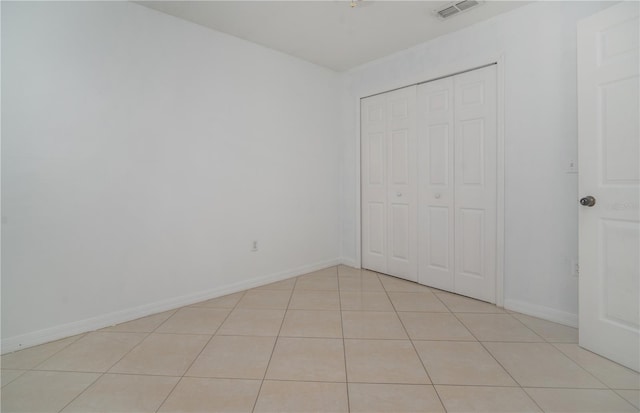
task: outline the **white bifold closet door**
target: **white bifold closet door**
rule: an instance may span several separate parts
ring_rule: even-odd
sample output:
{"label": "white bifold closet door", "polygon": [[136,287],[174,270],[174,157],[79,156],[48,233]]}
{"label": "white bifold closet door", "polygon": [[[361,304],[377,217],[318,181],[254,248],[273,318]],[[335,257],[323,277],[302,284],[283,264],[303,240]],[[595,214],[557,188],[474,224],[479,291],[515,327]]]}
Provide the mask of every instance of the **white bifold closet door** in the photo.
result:
{"label": "white bifold closet door", "polygon": [[361,100],[362,172],[362,266],[366,268],[417,282],[417,192],[415,116],[416,86],[405,88]]}
{"label": "white bifold closet door", "polygon": [[496,66],[492,66],[418,85],[417,120],[419,171],[419,283],[490,302],[495,303],[496,241],[496,178],[497,168]]}
{"label": "white bifold closet door", "polygon": [[426,285],[495,303],[496,239],[496,174],[497,170],[496,143],[496,67],[491,66],[363,99],[361,103],[362,153],[362,267],[419,282]]}

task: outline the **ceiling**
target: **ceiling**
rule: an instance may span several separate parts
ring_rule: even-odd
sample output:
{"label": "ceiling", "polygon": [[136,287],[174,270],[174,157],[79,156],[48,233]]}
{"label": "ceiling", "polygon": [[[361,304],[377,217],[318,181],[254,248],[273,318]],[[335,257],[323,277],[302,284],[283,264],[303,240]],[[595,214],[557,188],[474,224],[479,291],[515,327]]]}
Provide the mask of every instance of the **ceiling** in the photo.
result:
{"label": "ceiling", "polygon": [[473,24],[524,5],[523,1],[486,1],[474,8],[443,21],[434,15],[434,9],[452,3],[448,1],[383,1],[359,0],[357,7],[351,8],[349,0],[335,1],[138,1],[141,5],[220,31],[300,58],[337,71],[344,71]]}

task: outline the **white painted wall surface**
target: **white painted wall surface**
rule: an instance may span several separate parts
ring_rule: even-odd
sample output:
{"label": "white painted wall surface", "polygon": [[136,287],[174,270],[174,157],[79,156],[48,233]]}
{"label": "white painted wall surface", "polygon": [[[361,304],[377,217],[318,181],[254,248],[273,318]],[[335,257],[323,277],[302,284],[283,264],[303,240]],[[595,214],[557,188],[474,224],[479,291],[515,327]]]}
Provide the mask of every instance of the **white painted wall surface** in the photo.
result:
{"label": "white painted wall surface", "polygon": [[571,260],[577,257],[577,174],[566,174],[570,160],[577,158],[576,71],[576,22],[612,3],[602,2],[542,2],[532,4],[347,72],[343,80],[350,93],[343,93],[343,109],[349,114],[343,117],[344,132],[342,177],[342,254],[346,261],[359,263],[358,225],[358,126],[359,122],[358,99],[371,94],[449,74],[453,68],[468,68],[503,55],[505,68],[505,307],[572,325],[577,325],[577,277],[571,275]]}
{"label": "white painted wall surface", "polygon": [[[338,118],[338,74],[285,55],[128,2],[2,3],[2,338],[3,352],[154,312],[337,263],[339,256],[339,188],[340,146]],[[250,252],[252,240],[259,240],[259,252]]]}

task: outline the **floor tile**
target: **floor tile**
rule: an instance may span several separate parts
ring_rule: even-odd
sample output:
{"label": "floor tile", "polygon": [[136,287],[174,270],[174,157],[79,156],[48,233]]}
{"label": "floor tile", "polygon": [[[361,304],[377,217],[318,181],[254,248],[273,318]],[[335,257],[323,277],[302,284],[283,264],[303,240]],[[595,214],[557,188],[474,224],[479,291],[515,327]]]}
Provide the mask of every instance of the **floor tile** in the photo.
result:
{"label": "floor tile", "polygon": [[343,311],[395,311],[388,297],[386,292],[373,292],[351,291],[342,291],[341,289],[340,293],[341,307]]}
{"label": "floor tile", "polygon": [[521,342],[542,342],[543,340],[531,330],[515,319],[512,315],[506,314],[486,314],[458,313],[457,316],[460,320],[473,334],[479,341]]}
{"label": "floor tile", "polygon": [[191,366],[185,375],[199,377],[253,379],[262,379],[264,375],[275,344],[275,337],[226,336],[214,336]]}
{"label": "floor tile", "polygon": [[310,290],[333,291],[338,291],[338,280],[336,274],[328,276],[305,276],[298,278],[295,286],[295,290]]}
{"label": "floor tile", "polygon": [[385,292],[385,291],[379,279],[376,275],[368,274],[364,274],[356,276],[343,276],[338,278],[340,291],[352,291],[375,292]]}
{"label": "floor tile", "polygon": [[350,413],[385,413],[389,412],[402,413],[435,412],[443,412],[445,411],[433,387],[429,385],[376,384],[369,384],[351,383],[348,385],[350,409]]}
{"label": "floor tile", "polygon": [[285,316],[280,335],[286,337],[315,337],[338,338],[342,337],[342,328],[341,315],[340,311],[335,311],[327,310],[323,311],[315,310],[288,310]]}
{"label": "floor tile", "polygon": [[198,307],[221,308],[234,308],[240,300],[244,295],[245,291],[240,292],[219,297],[204,301],[191,305],[191,307]]}
{"label": "floor tile", "polygon": [[108,412],[155,412],[169,394],[178,381],[180,377],[128,375],[107,374],[101,377],[63,410],[65,412],[91,413]]}
{"label": "floor tile", "polygon": [[433,386],[427,385],[385,384],[371,384],[349,383],[349,404],[351,408],[351,413],[385,413],[389,412],[402,413],[429,412],[445,412],[444,408]]}
{"label": "floor tile", "polygon": [[257,380],[194,378],[185,377],[178,384],[175,389],[158,411],[175,413],[182,412],[206,412],[213,413],[218,412],[222,413],[233,412],[251,412],[258,394],[261,382]]}
{"label": "floor tile", "polygon": [[448,386],[436,385],[435,387],[448,413],[469,413],[473,412],[484,413],[512,413],[539,412],[541,411],[531,399],[521,388],[509,387],[495,387],[455,386]]}
{"label": "floor tile", "polygon": [[241,309],[235,308],[217,332],[218,335],[238,335],[261,336],[277,336],[279,331],[285,314],[285,310],[255,310]]}
{"label": "floor tile", "polygon": [[422,292],[418,293],[410,292],[388,292],[389,296],[397,312],[398,311],[427,312],[450,312],[432,292]]}
{"label": "floor tile", "polygon": [[453,314],[445,313],[400,312],[398,314],[408,333],[411,339],[416,340],[449,340],[476,341],[472,334],[466,328]]}
{"label": "floor tile", "polygon": [[145,333],[126,333],[104,332],[94,332],[88,334],[67,347],[36,367],[36,369],[41,370],[76,371],[93,372],[105,372],[117,362],[126,354],[143,340],[148,335]]}
{"label": "floor tile", "polygon": [[172,310],[137,319],[132,321],[126,322],[99,330],[106,332],[120,332],[143,333],[149,333],[153,331],[175,313],[176,310]]}
{"label": "floor tile", "polygon": [[95,381],[101,375],[97,373],[56,372],[40,371],[29,371],[2,389],[1,411],[5,413],[16,412],[58,412]]}
{"label": "floor tile", "polygon": [[347,311],[343,311],[343,329],[345,338],[393,339],[404,339],[408,338],[402,325],[397,315],[392,312],[383,312]]}
{"label": "floor tile", "polygon": [[434,384],[470,385],[509,386],[517,386],[517,384],[499,364],[485,349],[479,342],[430,341],[414,341],[414,345]]}
{"label": "floor tile", "polygon": [[639,409],[640,409],[640,390],[615,390],[618,394],[634,406]]}
{"label": "floor tile", "polygon": [[514,314],[512,315],[548,342],[565,343],[578,343],[578,329],[566,326],[556,323],[521,314]]}
{"label": "floor tile", "polygon": [[0,363],[3,369],[29,369],[33,368],[77,340],[85,335],[79,335],[67,338],[44,344],[2,355],[0,358]]}
{"label": "floor tile", "polygon": [[340,310],[340,303],[338,291],[318,291],[298,290],[294,290],[289,307],[289,309],[308,310]]}
{"label": "floor tile", "polygon": [[3,387],[13,381],[26,372],[26,370],[18,370],[2,369],[1,372],[1,380],[0,378],[1,386]]}
{"label": "floor tile", "polygon": [[343,343],[343,339],[297,338],[286,338],[280,337],[277,342],[266,375],[267,379],[284,380],[323,381],[342,382],[346,381]]}
{"label": "floor tile", "polygon": [[605,386],[550,344],[546,343],[505,343],[491,342],[484,344],[489,351],[516,381],[523,387],[556,387],[579,388],[601,388]]}
{"label": "floor tile", "polygon": [[429,379],[419,358],[410,340],[345,340],[345,348],[348,382],[371,383],[422,384],[430,384]]}
{"label": "floor tile", "polygon": [[199,334],[210,335],[214,334],[226,318],[230,311],[229,309],[225,309],[193,307],[186,307],[180,309],[154,331],[160,333],[187,334]]}
{"label": "floor tile", "polygon": [[291,291],[287,290],[260,290],[254,289],[246,292],[246,293],[240,301],[237,306],[238,309],[278,309],[282,310],[287,308],[291,294]]}
{"label": "floor tile", "polygon": [[285,280],[279,281],[255,288],[255,290],[284,290],[289,291],[293,290],[296,282],[296,278],[291,278]]}
{"label": "floor tile", "polygon": [[615,389],[627,389],[640,390],[640,374],[587,350],[581,348],[576,344],[554,344],[558,349],[601,381],[608,386]]}
{"label": "floor tile", "polygon": [[111,373],[146,374],[155,375],[182,376],[206,344],[210,337],[201,335],[185,335],[152,333],[139,345],[129,353],[110,370]]}
{"label": "floor tile", "polygon": [[319,413],[344,413],[348,412],[347,390],[346,383],[333,383],[286,381],[274,381],[264,380],[254,411],[256,413],[306,413],[310,412]]}
{"label": "floor tile", "polygon": [[472,313],[504,313],[505,311],[493,304],[451,293],[436,291],[437,297],[447,306],[450,311],[457,313],[471,312]]}
{"label": "floor tile", "polygon": [[381,274],[379,278],[383,285],[385,290],[389,292],[429,292],[432,290],[427,287],[414,282],[403,280],[399,278],[394,277]]}
{"label": "floor tile", "polygon": [[351,267],[344,265],[340,265],[337,267],[338,275],[339,277],[344,276],[358,276],[362,274],[363,270],[358,268]]}
{"label": "floor tile", "polygon": [[587,412],[600,413],[637,412],[637,409],[611,390],[581,389],[556,389],[526,388],[525,390],[545,412],[550,413]]}

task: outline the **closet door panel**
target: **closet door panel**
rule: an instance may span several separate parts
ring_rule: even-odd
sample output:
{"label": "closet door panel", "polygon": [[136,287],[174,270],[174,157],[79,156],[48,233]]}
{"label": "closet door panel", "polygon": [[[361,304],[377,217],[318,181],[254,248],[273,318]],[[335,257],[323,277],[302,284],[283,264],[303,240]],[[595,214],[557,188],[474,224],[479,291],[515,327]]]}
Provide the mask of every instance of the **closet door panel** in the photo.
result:
{"label": "closet door panel", "polygon": [[416,165],[417,161],[415,128],[416,85],[384,94],[387,99],[387,170],[390,175],[387,188],[387,200],[389,209],[387,233],[388,237],[388,246],[387,273],[396,276],[413,281],[417,280],[417,182]]}
{"label": "closet door panel", "polygon": [[454,151],[455,179],[455,292],[464,295],[495,303],[496,239],[496,78],[495,65],[454,76],[455,102],[455,147]]}
{"label": "closet door panel", "polygon": [[450,291],[454,291],[454,196],[453,183],[454,165],[453,161],[454,139],[454,97],[453,78],[450,77],[419,85],[417,104],[418,161],[419,231],[418,242],[419,254],[419,283]]}
{"label": "closet door panel", "polygon": [[362,226],[362,267],[381,272],[387,272],[386,258],[387,254],[387,175],[386,102],[385,96],[375,96],[361,101],[361,153],[362,173],[361,178]]}

